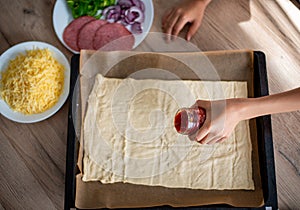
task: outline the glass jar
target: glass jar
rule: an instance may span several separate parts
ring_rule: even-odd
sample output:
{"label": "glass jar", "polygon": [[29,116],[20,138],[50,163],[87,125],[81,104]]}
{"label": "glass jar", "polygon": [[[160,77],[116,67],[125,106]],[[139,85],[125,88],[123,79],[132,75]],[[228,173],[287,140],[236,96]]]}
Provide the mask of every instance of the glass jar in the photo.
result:
{"label": "glass jar", "polygon": [[178,110],[175,116],[174,121],[174,125],[177,132],[184,135],[191,135],[197,132],[200,127],[204,124],[206,117],[206,112],[204,108],[200,107],[196,107],[192,108],[182,108]]}

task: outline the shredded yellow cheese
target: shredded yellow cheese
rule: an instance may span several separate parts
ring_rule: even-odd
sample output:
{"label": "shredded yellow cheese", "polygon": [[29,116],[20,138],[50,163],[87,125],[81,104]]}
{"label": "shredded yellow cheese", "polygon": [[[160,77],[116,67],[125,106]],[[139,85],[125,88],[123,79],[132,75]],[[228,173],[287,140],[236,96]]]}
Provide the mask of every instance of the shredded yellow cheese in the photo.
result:
{"label": "shredded yellow cheese", "polygon": [[56,104],[62,92],[64,84],[64,66],[57,61],[52,55],[51,51],[48,49],[32,49],[34,50],[29,50],[24,54],[20,54],[15,58],[10,61],[8,66],[2,73],[2,78],[0,84],[0,92],[3,99],[13,110],[25,114],[35,114],[44,112]]}

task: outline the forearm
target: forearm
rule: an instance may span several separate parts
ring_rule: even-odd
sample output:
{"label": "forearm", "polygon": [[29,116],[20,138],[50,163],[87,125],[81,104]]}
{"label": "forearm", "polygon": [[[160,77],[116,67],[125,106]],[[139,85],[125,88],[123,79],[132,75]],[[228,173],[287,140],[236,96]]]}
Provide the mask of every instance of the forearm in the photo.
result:
{"label": "forearm", "polygon": [[285,92],[267,96],[255,98],[241,99],[232,103],[235,103],[233,107],[237,107],[238,113],[241,120],[254,118],[255,117],[271,114],[273,114],[293,111],[300,110],[300,87],[292,90]]}

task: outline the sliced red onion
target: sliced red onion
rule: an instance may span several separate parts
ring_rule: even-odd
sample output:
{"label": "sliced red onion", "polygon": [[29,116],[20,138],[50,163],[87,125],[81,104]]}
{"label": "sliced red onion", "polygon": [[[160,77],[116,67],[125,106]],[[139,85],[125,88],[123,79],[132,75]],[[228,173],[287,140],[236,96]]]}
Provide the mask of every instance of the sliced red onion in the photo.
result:
{"label": "sliced red onion", "polygon": [[131,0],[131,1],[133,5],[138,7],[144,12],[145,11],[145,7],[144,3],[140,0]]}
{"label": "sliced red onion", "polygon": [[125,15],[126,10],[124,9],[122,9],[121,12],[121,17],[122,19]]}
{"label": "sliced red onion", "polygon": [[144,14],[141,10],[141,9],[135,6],[132,7],[125,11],[125,20],[130,24],[132,24],[136,22],[142,23],[144,20]]}
{"label": "sliced red onion", "polygon": [[115,6],[110,6],[104,9],[103,12],[103,16],[104,16],[106,20],[111,20],[115,22],[116,21],[120,19],[121,11],[121,7],[118,5],[113,5]]}
{"label": "sliced red onion", "polygon": [[128,8],[134,6],[131,0],[119,0],[117,4],[121,6],[123,8]]}
{"label": "sliced red onion", "polygon": [[130,25],[124,20],[126,19],[121,19],[115,22],[118,23],[119,23],[125,26],[126,26]]}
{"label": "sliced red onion", "polygon": [[131,25],[131,29],[132,33],[137,34],[139,34],[143,32],[141,24],[142,23],[136,22]]}
{"label": "sliced red onion", "polygon": [[145,6],[142,0],[118,0],[117,4],[113,6],[110,6],[104,9],[102,14],[106,20],[119,23],[125,26],[131,25],[130,26],[132,33],[142,33],[142,24],[140,24],[144,22],[144,16]]}

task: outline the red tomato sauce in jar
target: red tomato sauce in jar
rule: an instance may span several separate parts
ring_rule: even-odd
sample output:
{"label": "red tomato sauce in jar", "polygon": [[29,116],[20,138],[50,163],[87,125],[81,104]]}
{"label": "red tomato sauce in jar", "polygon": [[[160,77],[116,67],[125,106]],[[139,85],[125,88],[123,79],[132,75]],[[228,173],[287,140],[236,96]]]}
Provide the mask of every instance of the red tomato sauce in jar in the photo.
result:
{"label": "red tomato sauce in jar", "polygon": [[195,107],[197,108],[182,108],[178,110],[175,116],[174,121],[174,125],[177,132],[184,135],[189,135],[193,134],[203,125],[206,118],[206,110],[200,107]]}

